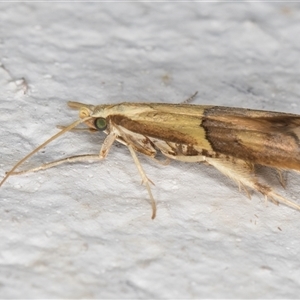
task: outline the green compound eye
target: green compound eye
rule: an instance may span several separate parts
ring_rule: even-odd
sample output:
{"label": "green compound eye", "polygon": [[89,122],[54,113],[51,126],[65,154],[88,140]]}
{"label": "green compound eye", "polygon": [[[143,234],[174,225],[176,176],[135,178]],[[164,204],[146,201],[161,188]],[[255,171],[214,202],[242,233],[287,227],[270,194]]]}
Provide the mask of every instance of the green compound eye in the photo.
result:
{"label": "green compound eye", "polygon": [[96,120],[95,118],[94,124],[97,129],[101,131],[104,131],[107,127],[107,123],[105,118],[97,118]]}

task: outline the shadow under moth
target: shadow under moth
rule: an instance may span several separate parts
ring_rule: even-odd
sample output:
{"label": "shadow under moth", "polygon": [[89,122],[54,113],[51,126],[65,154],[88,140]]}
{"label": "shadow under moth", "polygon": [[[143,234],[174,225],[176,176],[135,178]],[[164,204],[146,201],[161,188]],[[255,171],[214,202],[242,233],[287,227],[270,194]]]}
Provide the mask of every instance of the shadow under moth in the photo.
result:
{"label": "shadow under moth", "polygon": [[[152,207],[152,219],[156,214],[156,204],[150,188],[151,182],[146,175],[136,153],[141,153],[154,159],[159,151],[167,158],[191,163],[204,162],[214,167],[237,183],[239,187],[244,189],[248,195],[247,188],[258,191],[275,204],[282,203],[300,211],[300,205],[276,193],[270,186],[260,182],[255,172],[255,165],[261,165],[276,169],[281,177],[281,171],[288,170],[300,171],[300,115],[285,113],[227,107],[184,104],[140,103],[127,103],[95,105],[91,105],[75,102],[68,102],[69,107],[79,110],[79,120],[65,127],[60,126],[61,131],[51,137],[18,162],[6,175],[1,182],[0,186],[6,181],[8,176],[47,169],[65,163],[72,163],[80,161],[101,160],[106,157],[112,145],[116,141],[126,146],[130,152],[149,194]],[[98,154],[85,154],[65,158],[45,164],[33,169],[22,171],[16,169],[35,153],[60,136],[71,130],[88,130],[92,132],[102,131],[107,135]],[[88,126],[84,129],[74,128],[81,123]]]}

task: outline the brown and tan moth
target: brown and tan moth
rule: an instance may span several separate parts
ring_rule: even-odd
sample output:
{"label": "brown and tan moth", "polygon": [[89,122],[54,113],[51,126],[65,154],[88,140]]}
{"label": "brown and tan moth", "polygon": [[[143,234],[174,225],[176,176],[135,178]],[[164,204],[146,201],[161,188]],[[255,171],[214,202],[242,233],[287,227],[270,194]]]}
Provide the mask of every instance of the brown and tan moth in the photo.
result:
{"label": "brown and tan moth", "polygon": [[[168,158],[185,162],[205,162],[213,166],[221,172],[232,179],[247,192],[247,187],[257,191],[276,204],[281,203],[300,211],[300,205],[278,194],[269,186],[260,182],[255,173],[255,165],[267,166],[276,169],[279,173],[283,170],[293,170],[300,171],[300,115],[284,113],[236,108],[182,104],[144,103],[126,103],[99,105],[95,106],[76,102],[68,102],[69,107],[79,110],[79,120],[66,127],[39,146],[21,160],[9,171],[1,182],[0,187],[10,175],[47,169],[68,162],[73,162],[105,159],[115,140],[127,146],[131,154],[149,194],[152,205],[152,219],[156,214],[156,205],[150,189],[150,181],[147,177],[139,161],[136,151],[154,159],[159,151]],[[30,170],[16,171],[19,166],[31,156],[58,137],[73,129],[81,123],[87,125],[86,130],[106,132],[107,136],[103,143],[99,154],[89,154],[74,156],[51,162]]]}

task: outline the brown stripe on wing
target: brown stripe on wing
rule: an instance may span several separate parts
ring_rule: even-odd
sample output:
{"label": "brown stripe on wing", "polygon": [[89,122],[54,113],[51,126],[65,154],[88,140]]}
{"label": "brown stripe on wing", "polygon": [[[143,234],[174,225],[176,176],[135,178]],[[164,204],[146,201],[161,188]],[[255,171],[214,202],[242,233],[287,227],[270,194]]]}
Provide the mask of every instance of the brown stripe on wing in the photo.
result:
{"label": "brown stripe on wing", "polygon": [[205,129],[206,137],[209,141],[214,151],[239,158],[250,162],[279,168],[300,170],[300,148],[299,144],[300,122],[300,116],[289,114],[251,110],[236,108],[213,107],[206,110],[201,125]]}
{"label": "brown stripe on wing", "polygon": [[138,121],[133,120],[123,115],[115,115],[117,114],[108,116],[109,121],[115,124],[123,127],[133,132],[144,135],[144,136],[149,137],[160,139],[171,142],[182,144],[192,145],[196,143],[196,140],[191,136],[185,134],[179,131],[173,126],[166,125],[162,122],[158,125],[154,122],[140,120]]}

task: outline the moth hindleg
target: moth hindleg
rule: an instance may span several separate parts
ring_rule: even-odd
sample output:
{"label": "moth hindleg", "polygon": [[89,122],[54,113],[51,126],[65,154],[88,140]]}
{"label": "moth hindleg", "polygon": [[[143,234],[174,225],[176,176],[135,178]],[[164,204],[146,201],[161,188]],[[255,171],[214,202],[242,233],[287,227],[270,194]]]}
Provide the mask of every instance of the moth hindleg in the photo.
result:
{"label": "moth hindleg", "polygon": [[273,191],[273,190],[270,186],[260,183],[254,172],[253,165],[246,162],[246,161],[240,159],[236,159],[228,160],[230,159],[212,158],[207,157],[206,161],[217,169],[222,173],[230,178],[236,182],[239,186],[248,187],[259,192],[265,196],[269,200],[276,204],[281,203],[298,210],[300,210],[300,205],[292,201],[287,199]]}

